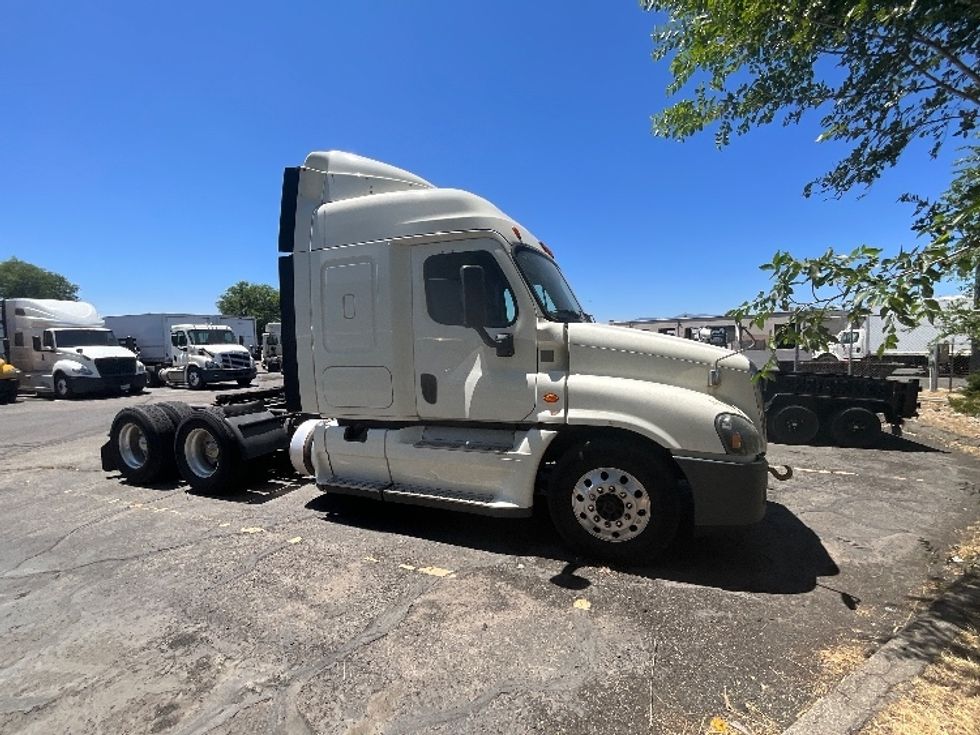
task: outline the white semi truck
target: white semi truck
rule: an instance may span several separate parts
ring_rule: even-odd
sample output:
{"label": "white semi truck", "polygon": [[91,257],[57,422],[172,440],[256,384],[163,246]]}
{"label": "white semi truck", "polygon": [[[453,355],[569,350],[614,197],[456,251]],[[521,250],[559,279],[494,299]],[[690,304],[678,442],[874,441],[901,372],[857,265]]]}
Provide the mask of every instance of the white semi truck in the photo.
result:
{"label": "white semi truck", "polygon": [[[245,337],[236,333],[223,317],[198,317],[186,314],[149,313],[145,314],[107,317],[106,321],[117,334],[135,338],[141,361],[145,363],[151,385],[184,385],[193,390],[203,389],[209,384],[233,381],[243,387],[249,385],[256,376],[256,367],[249,350],[244,346]],[[245,329],[251,324],[251,337],[254,341],[254,319],[237,319]]]}
{"label": "white semi truck", "polygon": [[282,326],[281,322],[271,322],[266,324],[265,331],[262,335],[261,362],[267,371],[272,372],[277,372],[281,370],[282,362],[282,350],[281,346],[282,338]]}
{"label": "white semi truck", "polygon": [[[969,336],[964,334],[944,334],[939,325],[924,321],[912,327],[898,326],[896,333],[897,345],[882,350],[881,359],[911,366],[925,367],[938,344],[940,366],[949,366],[958,361],[966,363],[971,352],[971,342]],[[859,361],[879,358],[878,350],[885,342],[887,335],[885,318],[873,313],[858,323],[847,327],[836,334],[836,343],[829,345],[827,350],[815,354],[814,359],[824,361]],[[943,307],[961,297],[945,297],[937,300]]]}
{"label": "white semi truck", "polygon": [[223,492],[233,487],[250,460],[287,449],[297,472],[312,476],[321,491],[501,516],[525,516],[541,498],[562,536],[579,551],[633,561],[665,547],[685,523],[698,527],[754,524],[764,516],[768,481],[762,397],[750,360],[731,351],[678,338],[590,323],[550,252],[532,233],[487,201],[466,191],[436,187],[408,171],[352,154],[314,152],[284,175],[279,238],[284,390],[219,397],[217,406],[194,409],[178,402],[126,409],[114,419],[101,461],[133,482],[151,482],[175,470],[198,492]]}
{"label": "white semi truck", "polygon": [[64,399],[75,396],[116,391],[139,393],[145,387],[146,377],[144,366],[133,352],[118,345],[116,338],[92,305],[85,302],[41,299],[11,298],[0,301],[0,319],[10,361],[23,371],[20,388]]}

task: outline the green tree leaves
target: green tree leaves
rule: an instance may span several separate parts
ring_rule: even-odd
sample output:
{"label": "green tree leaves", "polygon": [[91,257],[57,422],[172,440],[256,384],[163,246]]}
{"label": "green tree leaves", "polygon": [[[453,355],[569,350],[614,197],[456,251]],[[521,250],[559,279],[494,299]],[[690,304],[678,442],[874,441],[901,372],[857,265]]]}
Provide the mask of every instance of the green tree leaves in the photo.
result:
{"label": "green tree leaves", "polygon": [[71,300],[78,300],[78,286],[63,276],[26,262],[12,256],[8,260],[0,262],[0,298],[25,298]]}
{"label": "green tree leaves", "polygon": [[821,324],[828,310],[841,310],[854,319],[880,311],[893,337],[897,326],[939,320],[947,333],[964,332],[980,337],[980,316],[969,300],[942,309],[934,297],[934,284],[945,278],[973,279],[980,259],[980,4],[973,0],[902,1],[850,0],[649,0],[640,4],[664,18],[652,33],[654,60],[668,60],[672,79],[666,91],[683,97],[653,117],[653,132],[659,136],[681,140],[713,127],[716,145],[727,146],[732,137],[781,118],[783,125],[796,124],[809,112],[821,115],[818,140],[848,143],[850,150],[832,169],[803,187],[806,197],[816,190],[838,197],[856,186],[869,187],[915,140],[927,140],[934,158],[943,145],[959,142],[964,155],[951,175],[951,187],[935,202],[909,194],[903,198],[914,205],[913,230],[924,244],[885,258],[880,249],[863,245],[841,254],[830,248],[820,257],[800,258],[782,250],[760,268],[771,273],[771,287],[732,312],[737,319],[761,325],[775,311],[790,311],[799,346],[813,351],[833,340]]}
{"label": "green tree leaves", "polygon": [[256,318],[256,325],[258,334],[262,333],[268,321],[280,321],[280,302],[278,289],[269,285],[252,283],[245,281],[240,281],[227,289],[218,299],[216,305],[223,315],[234,316],[251,316]]}

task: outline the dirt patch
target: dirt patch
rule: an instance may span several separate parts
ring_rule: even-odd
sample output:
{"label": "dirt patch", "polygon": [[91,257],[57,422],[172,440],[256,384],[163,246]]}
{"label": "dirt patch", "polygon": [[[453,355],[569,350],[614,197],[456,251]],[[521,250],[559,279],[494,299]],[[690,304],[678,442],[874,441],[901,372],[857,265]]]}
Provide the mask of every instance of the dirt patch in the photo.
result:
{"label": "dirt patch", "polygon": [[980,457],[980,418],[964,415],[953,410],[949,403],[950,391],[941,389],[935,393],[927,392],[920,393],[919,416],[908,423],[909,429],[914,432],[918,424],[933,430],[941,442],[949,448]]}

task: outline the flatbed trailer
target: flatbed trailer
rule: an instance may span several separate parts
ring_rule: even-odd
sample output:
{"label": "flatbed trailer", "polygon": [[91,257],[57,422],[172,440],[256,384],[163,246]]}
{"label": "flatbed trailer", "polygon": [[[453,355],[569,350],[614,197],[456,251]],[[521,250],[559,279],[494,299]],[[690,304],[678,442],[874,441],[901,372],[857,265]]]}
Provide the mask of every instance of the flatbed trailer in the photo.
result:
{"label": "flatbed trailer", "polygon": [[882,424],[879,414],[891,425],[893,434],[900,435],[903,420],[917,416],[919,386],[917,381],[902,381],[871,377],[809,373],[777,373],[764,381],[762,389],[769,441],[790,444],[806,444],[821,436],[839,446],[871,446],[879,439]]}

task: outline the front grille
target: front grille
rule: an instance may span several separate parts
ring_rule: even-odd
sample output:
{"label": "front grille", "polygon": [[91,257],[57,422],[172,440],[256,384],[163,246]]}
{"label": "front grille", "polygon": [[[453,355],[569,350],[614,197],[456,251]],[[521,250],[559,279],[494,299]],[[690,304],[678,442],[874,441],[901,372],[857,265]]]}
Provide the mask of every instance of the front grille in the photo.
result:
{"label": "front grille", "polygon": [[105,358],[98,358],[94,361],[99,374],[103,377],[113,376],[132,375],[136,374],[136,358],[126,357],[109,357]]}
{"label": "front grille", "polygon": [[222,369],[236,370],[247,369],[250,367],[250,359],[248,355],[244,353],[225,353],[220,355],[220,362]]}

